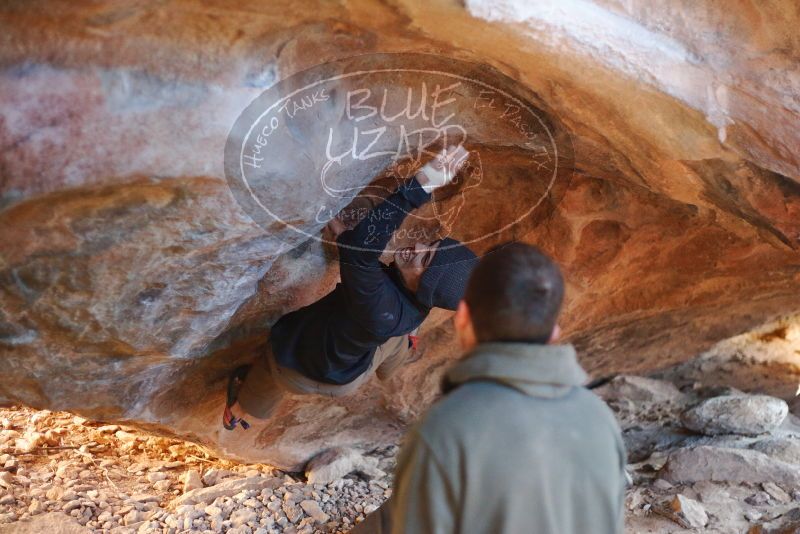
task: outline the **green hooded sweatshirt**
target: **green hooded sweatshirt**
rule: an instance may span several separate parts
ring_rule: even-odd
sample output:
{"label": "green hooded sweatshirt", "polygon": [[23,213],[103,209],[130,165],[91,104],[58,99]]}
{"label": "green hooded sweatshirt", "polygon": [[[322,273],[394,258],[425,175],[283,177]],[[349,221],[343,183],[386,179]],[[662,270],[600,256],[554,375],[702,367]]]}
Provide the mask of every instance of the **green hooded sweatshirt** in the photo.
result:
{"label": "green hooded sweatshirt", "polygon": [[481,344],[446,374],[444,398],[434,405],[410,433],[399,457],[393,496],[389,506],[393,534],[610,534],[623,532],[623,510],[626,458],[620,430],[610,410],[599,398],[581,386],[587,378],[571,345],[549,345],[501,342]]}

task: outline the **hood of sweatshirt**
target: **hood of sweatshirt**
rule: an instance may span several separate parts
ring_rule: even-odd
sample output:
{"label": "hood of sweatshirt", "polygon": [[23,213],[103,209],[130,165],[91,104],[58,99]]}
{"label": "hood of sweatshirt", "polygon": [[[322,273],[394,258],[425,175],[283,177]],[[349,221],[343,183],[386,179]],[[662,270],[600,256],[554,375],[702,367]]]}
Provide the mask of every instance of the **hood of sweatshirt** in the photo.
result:
{"label": "hood of sweatshirt", "polygon": [[573,388],[584,384],[589,377],[578,362],[575,350],[572,345],[552,345],[518,342],[491,342],[478,345],[451,369],[445,375],[443,389],[448,391],[464,383],[472,381],[490,381],[500,383],[531,396],[542,397],[558,397],[566,394]]}

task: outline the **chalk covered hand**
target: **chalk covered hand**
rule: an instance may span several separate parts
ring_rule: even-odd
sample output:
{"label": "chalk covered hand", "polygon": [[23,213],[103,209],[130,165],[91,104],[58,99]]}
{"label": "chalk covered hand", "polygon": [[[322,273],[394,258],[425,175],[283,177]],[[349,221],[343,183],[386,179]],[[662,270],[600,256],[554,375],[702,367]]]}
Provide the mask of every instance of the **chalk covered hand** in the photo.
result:
{"label": "chalk covered hand", "polygon": [[452,182],[460,169],[464,166],[469,156],[469,152],[461,145],[457,147],[447,147],[442,152],[421,168],[417,175],[417,180],[426,192],[430,193],[437,188],[445,186]]}

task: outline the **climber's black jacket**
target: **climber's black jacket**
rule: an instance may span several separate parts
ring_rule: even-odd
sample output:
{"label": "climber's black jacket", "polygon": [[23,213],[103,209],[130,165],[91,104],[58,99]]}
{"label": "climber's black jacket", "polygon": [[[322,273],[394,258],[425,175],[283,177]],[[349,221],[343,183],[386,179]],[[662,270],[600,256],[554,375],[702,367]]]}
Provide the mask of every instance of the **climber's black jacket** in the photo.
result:
{"label": "climber's black jacket", "polygon": [[410,211],[421,206],[431,198],[415,179],[407,182],[369,213],[356,227],[341,234],[337,241],[339,253],[341,281],[334,290],[317,302],[283,316],[273,327],[271,333],[271,345],[278,364],[296,370],[311,379],[330,384],[346,384],[365,372],[371,364],[376,348],[392,337],[408,334],[422,323],[430,310],[419,303],[404,286],[394,270],[380,263],[379,258],[394,233]]}

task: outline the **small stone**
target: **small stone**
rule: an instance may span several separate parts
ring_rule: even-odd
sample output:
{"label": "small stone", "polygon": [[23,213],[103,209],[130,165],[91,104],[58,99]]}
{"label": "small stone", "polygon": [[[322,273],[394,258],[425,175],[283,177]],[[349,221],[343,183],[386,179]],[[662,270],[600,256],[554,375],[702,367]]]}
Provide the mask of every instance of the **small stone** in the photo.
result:
{"label": "small stone", "polygon": [[163,480],[156,482],[153,484],[153,488],[157,491],[159,491],[164,492],[169,490],[172,484],[170,480]]}
{"label": "small stone", "polygon": [[235,527],[239,527],[247,525],[249,523],[257,523],[257,514],[252,510],[247,508],[243,508],[234,511],[230,517],[231,524]]}
{"label": "small stone", "polygon": [[316,521],[320,523],[326,523],[330,518],[329,514],[324,513],[317,502],[312,500],[305,500],[300,502],[300,506],[306,514],[312,518]]}
{"label": "small stone", "polygon": [[204,508],[204,512],[205,514],[210,516],[221,515],[222,513],[222,509],[217,506],[213,505],[209,505]]}
{"label": "small stone", "polygon": [[135,463],[130,466],[126,469],[130,473],[142,473],[148,469],[148,465],[141,463]]}
{"label": "small stone", "polygon": [[271,512],[278,512],[281,508],[282,505],[280,501],[274,500],[276,501],[271,501],[267,503],[267,509]]}
{"label": "small stone", "polygon": [[704,508],[699,502],[679,494],[669,501],[662,503],[659,507],[654,507],[654,511],[670,519],[685,528],[702,528],[706,526],[709,520]]}
{"label": "small stone", "polygon": [[0,497],[0,505],[11,505],[15,504],[16,501],[14,496],[9,494],[8,494],[2,497]]}
{"label": "small stone", "polygon": [[282,509],[287,519],[292,523],[296,523],[302,518],[303,514],[302,510],[291,502],[286,502],[282,505]]}
{"label": "small stone", "polygon": [[750,522],[756,522],[760,520],[762,518],[763,514],[756,510],[752,509],[745,511],[745,518]]}
{"label": "small stone", "polygon": [[187,493],[193,490],[203,488],[203,483],[201,478],[200,473],[194,470],[186,471],[182,477],[183,483],[183,492]]}
{"label": "small stone", "polygon": [[219,470],[214,468],[210,468],[203,473],[202,478],[203,483],[207,486],[213,486],[217,481],[219,473]]}
{"label": "small stone", "polygon": [[137,534],[150,534],[159,530],[157,522],[153,521],[146,521],[137,529]]}
{"label": "small stone", "polygon": [[0,473],[0,486],[10,490],[13,486],[13,475],[5,470]]}
{"label": "small stone", "polygon": [[135,524],[145,520],[147,516],[146,517],[146,513],[138,510],[132,510],[123,517],[123,525],[127,526]]}
{"label": "small stone", "polygon": [[654,488],[660,491],[666,491],[671,490],[674,486],[666,480],[659,478],[653,484],[653,488]]}
{"label": "small stone", "polygon": [[35,515],[41,513],[46,509],[42,502],[36,499],[32,499],[30,504],[28,508],[28,513],[31,515]]}
{"label": "small stone", "polygon": [[116,438],[122,441],[127,442],[135,441],[137,439],[137,435],[132,433],[121,430],[117,430],[114,434]]}
{"label": "small stone", "polygon": [[788,503],[792,501],[792,499],[790,495],[780,487],[776,484],[772,482],[766,482],[762,484],[763,490],[767,493],[776,501],[780,503]]}
{"label": "small stone", "polygon": [[154,483],[156,482],[165,480],[167,477],[166,473],[160,472],[151,472],[153,473],[148,473],[147,478],[147,479],[150,483]]}
{"label": "small stone", "polygon": [[130,500],[136,502],[141,503],[156,502],[160,502],[160,497],[155,495],[150,494],[138,493],[140,494],[135,494],[130,497]]}
{"label": "small stone", "polygon": [[746,503],[755,506],[759,506],[767,504],[770,499],[770,495],[763,491],[759,491],[748,497],[744,499]]}
{"label": "small stone", "polygon": [[67,502],[62,508],[64,512],[69,512],[75,509],[80,508],[82,504],[81,501],[76,499],[71,501]]}

